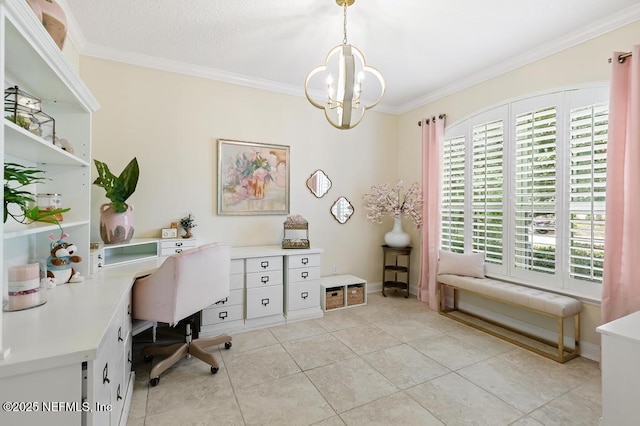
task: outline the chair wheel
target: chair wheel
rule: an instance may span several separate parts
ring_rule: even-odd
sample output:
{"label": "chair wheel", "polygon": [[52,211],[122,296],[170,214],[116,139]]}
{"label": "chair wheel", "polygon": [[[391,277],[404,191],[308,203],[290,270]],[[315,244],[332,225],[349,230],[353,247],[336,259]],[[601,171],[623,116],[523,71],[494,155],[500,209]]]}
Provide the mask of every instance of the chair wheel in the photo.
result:
{"label": "chair wheel", "polygon": [[151,355],[145,355],[143,359],[143,360],[145,363],[149,363],[153,360],[153,356]]}
{"label": "chair wheel", "polygon": [[216,374],[219,370],[219,368],[215,367],[211,367],[211,372],[212,374]]}
{"label": "chair wheel", "polygon": [[232,346],[232,342],[226,342],[224,345],[227,350],[231,348]]}
{"label": "chair wheel", "polygon": [[149,382],[152,387],[154,387],[159,384],[160,378],[158,377],[154,378],[151,378]]}

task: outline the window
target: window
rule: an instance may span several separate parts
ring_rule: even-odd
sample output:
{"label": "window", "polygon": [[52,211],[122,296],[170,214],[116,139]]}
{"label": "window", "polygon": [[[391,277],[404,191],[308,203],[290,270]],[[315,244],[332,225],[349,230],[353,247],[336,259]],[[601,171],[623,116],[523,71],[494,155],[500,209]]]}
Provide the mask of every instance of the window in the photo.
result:
{"label": "window", "polygon": [[480,252],[485,254],[487,274],[505,279],[599,299],[603,265],[608,97],[607,88],[591,88],[555,93],[523,99],[480,113],[446,129],[443,149],[442,208],[442,249],[456,252]]}

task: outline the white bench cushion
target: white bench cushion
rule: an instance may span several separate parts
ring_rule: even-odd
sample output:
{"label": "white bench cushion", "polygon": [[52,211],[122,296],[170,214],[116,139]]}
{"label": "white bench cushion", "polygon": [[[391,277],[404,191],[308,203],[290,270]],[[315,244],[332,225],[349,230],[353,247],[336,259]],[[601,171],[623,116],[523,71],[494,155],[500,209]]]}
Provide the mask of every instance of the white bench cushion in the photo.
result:
{"label": "white bench cushion", "polygon": [[553,315],[561,317],[567,317],[578,314],[582,308],[581,302],[573,298],[524,286],[488,278],[477,278],[447,274],[440,274],[437,279],[438,282],[462,289],[474,292],[503,301],[533,309]]}

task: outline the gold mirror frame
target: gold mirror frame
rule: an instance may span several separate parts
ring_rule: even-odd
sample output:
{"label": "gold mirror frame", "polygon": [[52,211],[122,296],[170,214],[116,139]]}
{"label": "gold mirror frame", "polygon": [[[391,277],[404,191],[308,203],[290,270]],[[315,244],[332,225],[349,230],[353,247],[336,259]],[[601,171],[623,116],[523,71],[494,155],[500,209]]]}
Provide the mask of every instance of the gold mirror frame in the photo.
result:
{"label": "gold mirror frame", "polygon": [[324,172],[323,170],[318,169],[307,179],[306,184],[312,194],[318,198],[321,198],[328,192],[332,185],[332,182]]}
{"label": "gold mirror frame", "polygon": [[334,218],[341,224],[346,223],[354,213],[354,209],[351,203],[345,197],[341,196],[334,203],[331,207],[331,212]]}

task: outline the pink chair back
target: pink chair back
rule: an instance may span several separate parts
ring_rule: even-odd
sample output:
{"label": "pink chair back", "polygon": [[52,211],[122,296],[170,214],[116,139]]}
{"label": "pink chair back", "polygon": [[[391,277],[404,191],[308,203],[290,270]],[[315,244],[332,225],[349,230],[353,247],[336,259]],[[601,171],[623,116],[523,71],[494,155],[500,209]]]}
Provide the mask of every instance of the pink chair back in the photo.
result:
{"label": "pink chair back", "polygon": [[133,296],[132,311],[134,319],[157,321],[174,325],[181,320],[229,296],[230,274],[230,245],[223,243],[210,243],[169,256],[158,269],[148,276],[137,279],[133,286]]}

